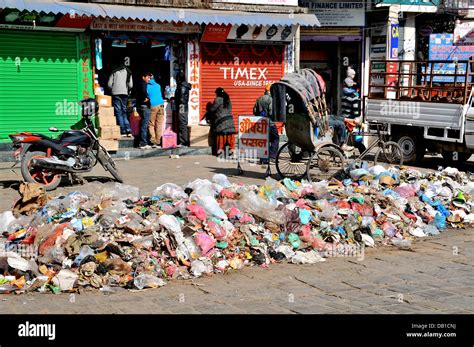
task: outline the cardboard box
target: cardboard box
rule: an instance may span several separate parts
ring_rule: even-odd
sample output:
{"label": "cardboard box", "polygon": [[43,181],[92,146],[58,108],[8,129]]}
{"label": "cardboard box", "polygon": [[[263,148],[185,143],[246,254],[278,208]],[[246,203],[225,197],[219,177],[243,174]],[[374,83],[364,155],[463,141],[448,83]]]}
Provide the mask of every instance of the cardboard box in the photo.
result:
{"label": "cardboard box", "polygon": [[99,136],[101,139],[108,140],[112,140],[112,139],[116,140],[120,139],[121,135],[120,131],[120,127],[116,125],[111,125],[113,126],[105,126],[99,127]]}
{"label": "cardboard box", "polygon": [[117,140],[110,140],[100,139],[99,142],[108,152],[113,151],[117,151],[119,147],[119,141]]}
{"label": "cardboard box", "polygon": [[189,126],[188,128],[188,132],[190,137],[190,144],[191,146],[200,147],[207,147],[209,146],[208,141],[208,136],[210,128],[209,126],[197,125],[193,126]]}
{"label": "cardboard box", "polygon": [[115,118],[114,112],[114,108],[112,107],[101,107],[99,108],[98,119],[98,127],[113,126],[117,125],[116,116]]}
{"label": "cardboard box", "polygon": [[111,96],[103,95],[96,95],[96,99],[100,107],[112,107],[112,98]]}

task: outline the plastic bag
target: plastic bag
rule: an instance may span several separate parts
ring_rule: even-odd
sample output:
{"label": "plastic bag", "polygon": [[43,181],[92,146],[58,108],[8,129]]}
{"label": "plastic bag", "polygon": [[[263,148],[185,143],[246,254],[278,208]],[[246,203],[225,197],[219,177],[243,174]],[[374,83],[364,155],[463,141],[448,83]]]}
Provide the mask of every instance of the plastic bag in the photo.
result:
{"label": "plastic bag", "polygon": [[186,187],[192,189],[193,191],[191,195],[193,196],[202,197],[208,196],[215,197],[220,191],[220,189],[214,184],[208,180],[198,179],[196,179],[196,180],[192,182],[187,184]]}
{"label": "plastic bag", "polygon": [[160,196],[175,199],[184,199],[188,198],[188,195],[184,192],[183,188],[175,184],[171,183],[166,183],[158,187],[153,191],[152,196]]}
{"label": "plastic bag", "polygon": [[325,259],[321,257],[318,253],[314,251],[306,252],[297,251],[295,255],[291,258],[291,262],[295,264],[313,264],[326,261]]}
{"label": "plastic bag", "polygon": [[401,197],[406,198],[412,197],[416,196],[417,188],[412,185],[404,185],[394,188],[394,191],[398,193]]}
{"label": "plastic bag", "polygon": [[209,214],[214,215],[214,216],[224,220],[227,220],[227,216],[224,211],[223,211],[214,197],[210,196],[203,196],[205,197],[200,197],[198,200],[198,204],[202,206]]}
{"label": "plastic bag", "polygon": [[195,277],[199,277],[204,273],[212,273],[213,271],[213,267],[212,263],[208,262],[204,262],[203,260],[193,260],[191,264],[191,272]]}
{"label": "plastic bag", "polygon": [[397,238],[392,238],[391,241],[392,245],[393,245],[400,248],[406,249],[411,248],[411,241],[409,240]]}
{"label": "plastic bag", "polygon": [[59,273],[52,279],[53,285],[58,286],[59,286],[61,291],[68,291],[73,289],[74,285],[78,278],[78,274],[69,270],[65,269],[61,269]]}
{"label": "plastic bag", "polygon": [[440,230],[444,230],[446,227],[446,217],[442,214],[438,212],[435,217],[434,219],[434,223],[437,229]]}
{"label": "plastic bag", "polygon": [[102,195],[108,196],[115,200],[121,201],[125,200],[138,201],[140,196],[139,188],[119,183],[115,183],[114,187],[107,187],[102,190]]}
{"label": "plastic bag", "polygon": [[95,254],[94,250],[87,245],[83,245],[85,246],[82,246],[79,254],[74,260],[73,264],[76,266],[80,266],[79,265],[82,261],[82,260],[88,256],[92,256]]}
{"label": "plastic bag", "polygon": [[6,211],[2,213],[0,213],[0,233],[7,231],[9,231],[8,226],[13,223],[16,219],[11,211]]}
{"label": "plastic bag", "polygon": [[394,237],[397,232],[397,229],[392,223],[388,222],[384,222],[381,227],[382,230],[384,231],[385,235],[391,238]]}
{"label": "plastic bag", "polygon": [[216,174],[212,177],[212,181],[217,184],[218,184],[223,187],[226,188],[230,187],[232,185],[228,179],[226,175],[222,174]]}
{"label": "plastic bag", "polygon": [[239,203],[241,205],[241,209],[247,212],[258,216],[263,219],[279,225],[284,224],[286,220],[285,213],[281,210],[276,210],[276,206],[266,201],[258,196],[254,193],[245,189],[241,188],[238,191],[241,196]]}
{"label": "plastic bag", "polygon": [[134,284],[138,289],[151,288],[155,288],[163,286],[167,283],[162,279],[152,275],[146,274],[140,274],[134,278]]}
{"label": "plastic bag", "polygon": [[426,226],[423,230],[423,232],[427,235],[432,236],[439,235],[439,231],[435,225],[429,224],[430,225],[426,225]]}
{"label": "plastic bag", "polygon": [[206,255],[211,249],[215,247],[215,240],[205,232],[199,232],[194,235],[194,237],[195,243],[201,248],[203,256],[204,255]]}

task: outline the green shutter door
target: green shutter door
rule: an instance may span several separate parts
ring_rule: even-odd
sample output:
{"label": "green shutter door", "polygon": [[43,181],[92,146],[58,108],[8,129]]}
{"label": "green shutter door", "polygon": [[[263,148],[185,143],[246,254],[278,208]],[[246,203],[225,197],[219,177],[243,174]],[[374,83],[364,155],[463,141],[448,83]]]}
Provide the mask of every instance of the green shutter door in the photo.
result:
{"label": "green shutter door", "polygon": [[80,98],[80,82],[77,77],[80,72],[78,68],[78,39],[77,34],[56,32],[31,32],[2,30],[0,34],[0,142],[9,142],[8,134],[21,131],[48,133],[48,127],[56,127],[60,129],[67,129],[79,120],[79,111],[76,103]]}

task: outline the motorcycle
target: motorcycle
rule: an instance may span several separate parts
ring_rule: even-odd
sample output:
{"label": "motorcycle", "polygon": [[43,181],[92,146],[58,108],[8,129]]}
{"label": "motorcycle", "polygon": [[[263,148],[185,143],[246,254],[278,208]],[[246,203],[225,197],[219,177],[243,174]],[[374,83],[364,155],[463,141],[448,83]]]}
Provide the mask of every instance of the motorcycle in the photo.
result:
{"label": "motorcycle", "polygon": [[[99,106],[95,98],[81,100],[81,114],[85,127],[81,130],[66,130],[57,138],[52,138],[42,134],[26,132],[21,132],[9,135],[14,147],[15,163],[13,167],[20,163],[21,173],[25,181],[39,184],[49,191],[56,189],[65,175],[73,175],[91,171],[98,161],[119,183],[124,182],[119,174],[115,163],[107,151],[100,143],[96,132],[91,120],[92,116],[98,115]],[[59,132],[58,128],[48,128],[52,132]]]}

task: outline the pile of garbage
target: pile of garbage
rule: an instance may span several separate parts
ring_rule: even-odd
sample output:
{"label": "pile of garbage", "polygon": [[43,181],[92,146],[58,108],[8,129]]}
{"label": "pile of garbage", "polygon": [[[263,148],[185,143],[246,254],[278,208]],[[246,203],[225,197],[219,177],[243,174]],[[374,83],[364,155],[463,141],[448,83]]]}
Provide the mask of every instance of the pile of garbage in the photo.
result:
{"label": "pile of garbage", "polygon": [[51,199],[35,186],[23,187],[24,194],[13,210],[0,213],[0,293],[46,292],[77,291],[84,288],[111,290],[115,287],[138,289],[163,286],[171,279],[185,279],[240,269],[249,265],[267,266],[283,260],[299,264],[323,262],[325,258],[339,254],[348,254],[360,247],[375,247],[378,243],[409,248],[413,239],[437,234],[449,226],[459,228],[474,224],[474,183],[467,174],[452,168],[425,174],[415,169],[374,167],[350,170],[350,178],[313,183],[267,178],[264,185],[231,184],[225,175],[217,174],[210,180],[197,179],[183,187],[170,183],[161,185],[149,196],[141,196],[138,189],[127,185],[103,186],[93,193],[74,192]]}

